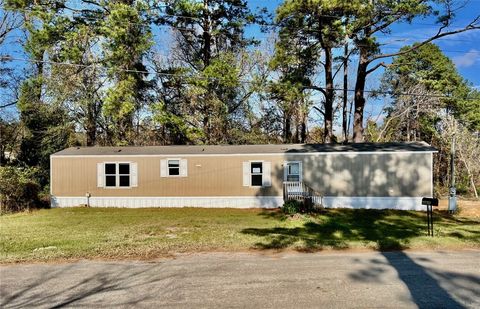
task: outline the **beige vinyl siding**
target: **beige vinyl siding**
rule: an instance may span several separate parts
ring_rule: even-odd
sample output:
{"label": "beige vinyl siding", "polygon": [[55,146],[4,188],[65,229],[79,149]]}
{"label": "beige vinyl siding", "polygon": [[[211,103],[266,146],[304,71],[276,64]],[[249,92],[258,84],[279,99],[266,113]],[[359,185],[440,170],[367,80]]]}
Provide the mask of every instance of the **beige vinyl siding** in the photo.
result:
{"label": "beige vinyl siding", "polygon": [[[123,156],[101,157],[86,156],[58,157],[52,156],[52,195],[61,197],[85,196],[87,191],[93,196],[167,197],[200,196],[281,196],[284,173],[283,166],[284,161],[302,161],[303,181],[325,196],[352,196],[407,197],[430,196],[432,187],[431,170],[431,153],[391,153],[365,154],[359,153],[345,154],[331,153],[327,154],[297,155],[283,154],[268,156],[247,155],[243,156],[194,156],[190,157],[175,156],[188,162],[188,177],[160,177],[160,161],[174,156],[137,156],[133,157]],[[138,186],[133,188],[97,188],[97,162],[136,162],[138,166]],[[243,163],[254,160],[271,162],[271,187],[255,187],[243,186]]]}
{"label": "beige vinyl siding", "polygon": [[290,156],[291,161],[303,161],[303,171],[304,181],[310,186],[325,196],[345,196],[360,197],[364,196],[381,197],[401,197],[430,196],[432,187],[431,164],[431,153],[366,154],[358,153],[356,154],[329,154],[318,156]]}
{"label": "beige vinyl siding", "polygon": [[[83,196],[88,192],[95,196],[163,196],[167,197],[182,196],[253,196],[257,195],[268,196],[277,196],[282,195],[282,179],[274,176],[272,170],[272,187],[243,187],[243,161],[259,159],[255,157],[191,157],[179,158],[187,160],[188,177],[160,177],[160,161],[168,157],[96,157],[58,157],[52,156],[52,196]],[[97,188],[97,163],[116,162],[137,162],[138,168],[138,188]],[[273,156],[267,158],[262,156],[261,160],[272,162],[272,167],[281,165],[281,156]]]}

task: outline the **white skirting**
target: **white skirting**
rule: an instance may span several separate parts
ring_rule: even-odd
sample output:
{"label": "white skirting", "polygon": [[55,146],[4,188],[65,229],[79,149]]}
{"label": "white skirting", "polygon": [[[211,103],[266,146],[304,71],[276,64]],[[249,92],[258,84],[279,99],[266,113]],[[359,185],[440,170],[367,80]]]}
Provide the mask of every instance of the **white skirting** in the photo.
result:
{"label": "white skirting", "polygon": [[283,196],[242,197],[236,196],[214,197],[90,197],[88,203],[86,197],[59,197],[51,196],[51,207],[74,207],[88,204],[92,207],[113,207],[134,208],[157,207],[194,207],[217,208],[276,208],[283,205]]}
{"label": "white skirting", "polygon": [[[51,196],[51,207],[74,207],[88,204],[92,207],[113,207],[134,208],[157,207],[194,207],[217,208],[274,208],[283,206],[283,196],[243,197],[236,196],[218,197],[90,197],[88,203],[86,197],[59,197]],[[334,197],[328,196],[317,199],[316,203],[320,204],[327,208],[380,209],[421,210],[426,210],[426,207],[421,205],[421,201],[422,197]]]}
{"label": "white skirting", "polygon": [[327,208],[349,208],[358,209],[362,208],[367,209],[387,209],[410,210],[426,210],[426,207],[421,204],[422,197],[333,197],[323,197],[322,202],[323,206]]}

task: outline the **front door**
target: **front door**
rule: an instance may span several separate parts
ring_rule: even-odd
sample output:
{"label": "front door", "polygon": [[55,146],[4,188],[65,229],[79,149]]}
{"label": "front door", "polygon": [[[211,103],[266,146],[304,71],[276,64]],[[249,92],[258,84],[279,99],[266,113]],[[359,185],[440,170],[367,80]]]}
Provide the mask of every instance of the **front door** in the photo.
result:
{"label": "front door", "polygon": [[302,173],[302,162],[300,161],[286,161],[284,165],[284,182],[301,182],[303,178]]}

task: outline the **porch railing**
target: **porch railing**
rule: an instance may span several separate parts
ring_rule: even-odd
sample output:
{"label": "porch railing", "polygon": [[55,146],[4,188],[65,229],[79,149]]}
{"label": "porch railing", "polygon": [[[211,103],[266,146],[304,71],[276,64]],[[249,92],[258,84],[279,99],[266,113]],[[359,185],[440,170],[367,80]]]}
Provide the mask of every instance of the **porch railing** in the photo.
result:
{"label": "porch railing", "polygon": [[309,203],[313,206],[317,207],[322,205],[322,195],[303,182],[285,181],[283,184],[283,195],[284,201],[295,200],[302,202],[306,204]]}

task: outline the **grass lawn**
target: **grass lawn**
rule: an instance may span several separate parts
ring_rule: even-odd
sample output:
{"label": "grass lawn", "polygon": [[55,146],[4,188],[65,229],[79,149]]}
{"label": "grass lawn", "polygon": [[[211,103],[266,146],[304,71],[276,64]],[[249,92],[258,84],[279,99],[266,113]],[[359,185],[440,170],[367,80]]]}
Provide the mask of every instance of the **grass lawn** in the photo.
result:
{"label": "grass lawn", "polygon": [[426,213],[400,211],[352,210],[326,210],[317,215],[286,217],[278,210],[257,210],[180,208],[146,209],[92,208],[41,209],[33,212],[0,216],[0,261],[4,263],[24,261],[41,261],[61,259],[96,258],[152,258],[166,256],[177,253],[188,253],[209,251],[283,250],[315,251],[325,249],[367,248],[377,250],[393,250],[429,248],[444,249],[467,248],[480,248],[480,219],[464,218],[435,213],[435,238],[426,237]]}

